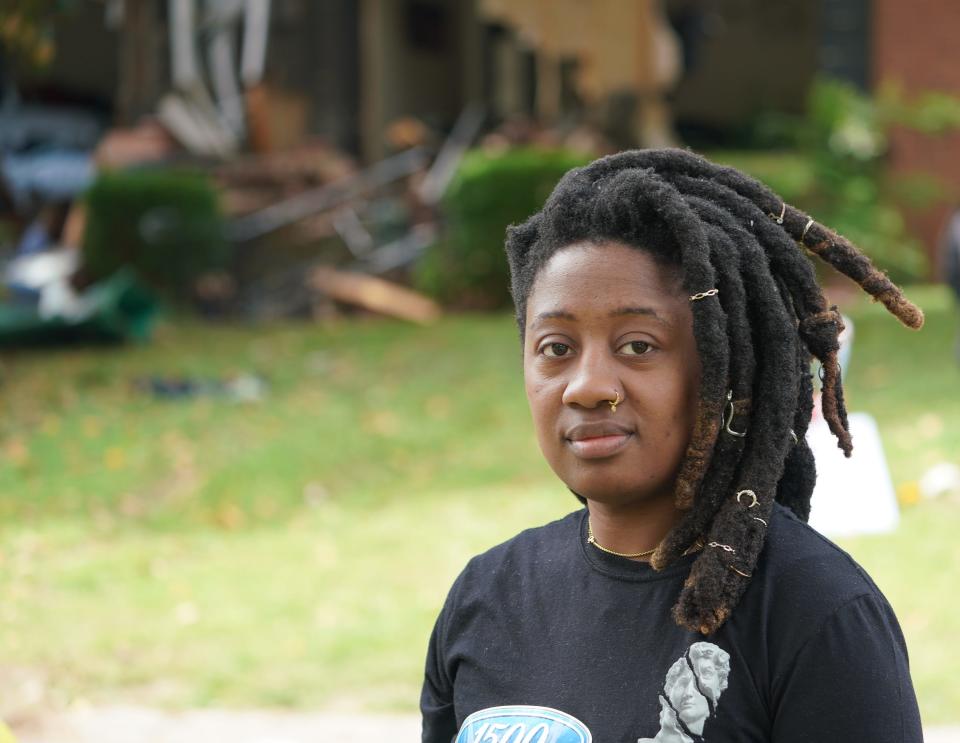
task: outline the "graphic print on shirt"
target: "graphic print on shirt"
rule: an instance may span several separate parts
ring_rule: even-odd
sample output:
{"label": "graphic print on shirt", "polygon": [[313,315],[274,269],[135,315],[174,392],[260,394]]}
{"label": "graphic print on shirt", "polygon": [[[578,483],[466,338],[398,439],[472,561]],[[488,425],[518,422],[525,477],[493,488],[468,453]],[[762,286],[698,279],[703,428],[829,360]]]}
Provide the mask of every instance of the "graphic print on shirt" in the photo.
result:
{"label": "graphic print on shirt", "polygon": [[551,708],[527,705],[496,706],[478,711],[466,717],[454,743],[592,743],[592,735],[583,723],[571,715]]}
{"label": "graphic print on shirt", "polygon": [[667,672],[662,691],[660,695],[660,729],[654,738],[638,738],[637,743],[706,743],[707,739],[704,735],[705,724],[715,715],[722,692],[727,688],[730,668],[729,654],[714,644],[706,642],[697,642],[690,646],[687,652],[675,661]]}

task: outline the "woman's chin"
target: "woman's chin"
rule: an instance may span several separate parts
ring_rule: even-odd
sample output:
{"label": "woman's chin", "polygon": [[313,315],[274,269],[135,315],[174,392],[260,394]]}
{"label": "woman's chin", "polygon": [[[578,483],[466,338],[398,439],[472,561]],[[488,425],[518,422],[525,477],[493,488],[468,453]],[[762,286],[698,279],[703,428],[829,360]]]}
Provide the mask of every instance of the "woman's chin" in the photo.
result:
{"label": "woman's chin", "polygon": [[674,498],[672,486],[651,490],[648,485],[635,485],[624,482],[622,478],[601,478],[593,477],[588,480],[580,478],[574,478],[564,481],[568,488],[577,495],[589,501],[610,506],[624,506],[634,504],[652,504],[666,500],[672,503]]}

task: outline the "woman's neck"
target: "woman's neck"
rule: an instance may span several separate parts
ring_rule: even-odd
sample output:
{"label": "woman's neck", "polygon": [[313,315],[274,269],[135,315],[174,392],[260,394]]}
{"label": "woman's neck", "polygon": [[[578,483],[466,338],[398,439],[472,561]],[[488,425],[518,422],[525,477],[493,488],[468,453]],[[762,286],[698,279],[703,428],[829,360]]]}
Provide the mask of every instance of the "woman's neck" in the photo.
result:
{"label": "woman's neck", "polygon": [[675,506],[671,496],[669,500],[663,499],[626,504],[612,504],[588,500],[590,524],[595,541],[604,548],[618,553],[631,554],[641,553],[655,548],[679,520],[681,513]]}

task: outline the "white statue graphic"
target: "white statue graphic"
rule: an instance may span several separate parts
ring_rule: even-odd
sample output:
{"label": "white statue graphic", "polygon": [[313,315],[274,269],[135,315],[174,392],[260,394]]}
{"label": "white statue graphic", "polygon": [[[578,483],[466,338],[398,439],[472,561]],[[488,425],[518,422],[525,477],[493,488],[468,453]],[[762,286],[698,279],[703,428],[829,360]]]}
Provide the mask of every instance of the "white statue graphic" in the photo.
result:
{"label": "white statue graphic", "polygon": [[727,688],[729,671],[729,654],[715,645],[707,642],[694,643],[668,670],[660,698],[660,731],[652,738],[639,738],[637,743],[697,743],[704,740],[703,733],[705,722],[715,715],[721,694]]}

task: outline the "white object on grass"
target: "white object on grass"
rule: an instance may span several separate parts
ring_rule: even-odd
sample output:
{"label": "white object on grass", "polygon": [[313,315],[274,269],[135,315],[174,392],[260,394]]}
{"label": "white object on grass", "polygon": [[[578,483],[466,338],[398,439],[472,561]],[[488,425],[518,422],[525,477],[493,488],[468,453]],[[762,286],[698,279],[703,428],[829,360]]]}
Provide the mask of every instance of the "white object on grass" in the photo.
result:
{"label": "white object on grass", "polygon": [[853,456],[847,459],[839,448],[825,421],[821,418],[814,419],[808,430],[807,441],[816,459],[817,481],[811,504],[810,525],[823,534],[833,537],[892,532],[899,525],[899,508],[876,422],[868,413],[851,413],[848,418],[854,446]]}
{"label": "white object on grass", "polygon": [[960,466],[949,462],[941,462],[929,468],[919,480],[919,493],[926,499],[934,499],[951,495],[960,495]]}

